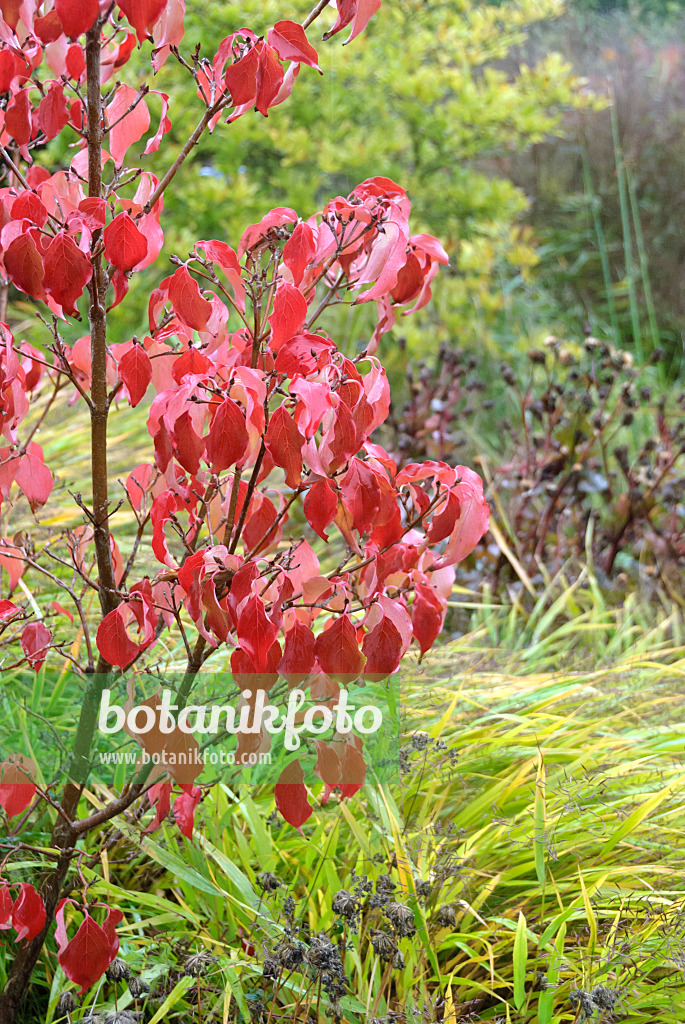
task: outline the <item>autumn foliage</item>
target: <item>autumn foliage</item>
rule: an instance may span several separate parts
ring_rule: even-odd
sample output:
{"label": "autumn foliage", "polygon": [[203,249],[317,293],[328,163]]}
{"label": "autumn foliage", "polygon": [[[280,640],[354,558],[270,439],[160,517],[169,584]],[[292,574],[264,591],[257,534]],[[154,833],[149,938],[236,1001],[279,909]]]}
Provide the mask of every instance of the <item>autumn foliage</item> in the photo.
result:
{"label": "autumn foliage", "polygon": [[[318,5],[303,25],[282,19],[261,35],[242,27],[220,43],[215,55],[182,56],[184,0],[44,0],[1,2],[0,42],[0,154],[7,176],[0,194],[0,270],[9,284],[34,300],[47,332],[41,352],[0,326],[0,499],[3,519],[0,558],[7,598],[0,602],[0,642],[6,667],[70,661],[84,677],[86,707],[112,672],[143,665],[167,631],[181,638],[188,656],[182,699],[211,654],[228,649],[234,679],[246,690],[250,680],[316,680],[322,696],[333,701],[341,683],[389,676],[412,645],[424,654],[441,631],[457,563],[471,552],[487,528],[488,513],[479,476],[466,467],[430,462],[400,469],[373,436],[388,415],[391,394],[376,349],[397,318],[422,308],[431,297],[431,281],[448,256],[436,238],[410,231],[410,200],[401,185],[378,175],[304,218],[292,208],[276,208],[245,230],[236,250],[220,238],[200,240],[165,273],[149,296],[147,334],[113,345],[107,337],[107,311],[125,301],[131,276],[155,264],[163,246],[163,194],[203,133],[287,101],[300,72],[317,73],[318,57],[307,30],[326,5]],[[59,865],[40,896],[30,884],[11,888],[0,880],[0,928],[12,926],[24,946],[0,1010],[0,1021],[13,1021],[19,992],[56,915],[59,963],[83,990],[96,982],[116,953],[116,910],[99,922],[86,903],[75,929],[73,902],[60,899]],[[38,544],[12,531],[11,519],[27,504],[34,515],[64,500],[35,432],[61,392],[88,408],[92,437],[92,495],[77,496],[83,523]],[[120,81],[128,60],[139,46],[151,46],[155,73],[170,59],[183,62],[203,113],[194,132],[161,180],[144,168],[144,157],[162,147],[171,125],[167,95],[156,92],[154,119],[147,102],[156,90]],[[147,793],[158,825],[169,811],[172,782],[136,781],[102,813],[80,820],[77,763],[87,756],[93,728],[82,716],[58,821],[68,818],[52,845],[69,851],[82,836]],[[150,437],[150,459],[131,468],[122,493],[107,471],[108,416],[120,402],[141,408]],[[373,304],[377,325],[359,355],[345,357],[319,323],[329,306],[344,302]],[[354,742],[319,749],[318,773],[329,792],[351,795],[364,779],[363,756]],[[293,760],[276,787],[276,807],[298,828],[312,812],[300,765]],[[0,801],[9,817],[27,812],[42,793],[8,761]],[[353,40],[377,10],[381,0],[337,0],[337,19],[324,38],[346,29]],[[174,807],[176,822],[189,838],[200,789],[180,782]],[[67,167],[49,171],[35,157],[61,132],[73,143]],[[121,552],[108,520],[121,498],[134,524],[135,541]],[[344,554],[334,571],[323,572],[316,551],[339,534]],[[20,580],[51,593],[43,609],[23,601]],[[88,318],[88,331],[71,345],[62,339],[62,323]],[[85,612],[83,592],[95,589],[101,609],[96,621]]]}

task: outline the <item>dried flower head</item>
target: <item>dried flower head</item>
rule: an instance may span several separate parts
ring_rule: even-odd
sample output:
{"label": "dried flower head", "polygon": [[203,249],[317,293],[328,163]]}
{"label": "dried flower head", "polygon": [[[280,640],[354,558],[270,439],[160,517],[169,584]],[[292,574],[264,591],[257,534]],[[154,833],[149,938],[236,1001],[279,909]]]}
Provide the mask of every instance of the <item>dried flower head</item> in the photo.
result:
{"label": "dried flower head", "polygon": [[116,957],[106,970],[106,978],[111,982],[116,983],[123,979],[128,980],[131,975],[131,971],[127,963],[123,959]]}
{"label": "dried flower head", "polygon": [[357,915],[359,908],[359,902],[352,893],[345,889],[342,889],[335,893],[332,903],[333,912],[351,920]]}
{"label": "dried flower head", "polygon": [[279,976],[282,966],[279,958],[272,953],[267,952],[264,957],[262,965],[262,976],[266,979],[273,979]]}
{"label": "dried flower head", "polygon": [[218,959],[204,950],[188,956],[184,964],[184,974],[188,976],[198,977],[204,975],[208,967],[214,964],[218,963]]}
{"label": "dried flower head", "polygon": [[441,906],[436,910],[435,919],[436,924],[442,927],[456,927],[456,908],[454,904],[450,903]]}
{"label": "dried flower head", "polygon": [[383,930],[371,930],[371,941],[374,952],[385,962],[390,962],[394,960],[395,955],[398,951],[397,946],[391,934]]}
{"label": "dried flower head", "polygon": [[306,948],[303,943],[286,940],[277,946],[274,955],[285,970],[291,971],[300,966],[304,960]]}
{"label": "dried flower head", "polygon": [[133,977],[129,979],[128,984],[129,992],[133,998],[139,998],[149,992],[149,984],[139,977]]}
{"label": "dried flower head", "polygon": [[273,892],[281,886],[281,881],[274,873],[267,871],[257,874],[257,883],[262,890],[266,892]]}
{"label": "dried flower head", "polygon": [[77,1005],[75,997],[72,992],[67,991],[61,994],[57,1003],[56,1011],[58,1017],[73,1012]]}
{"label": "dried flower head", "polygon": [[385,905],[384,912],[397,934],[401,937],[412,936],[416,930],[414,923],[414,914],[410,907],[404,903],[396,901],[391,901]]}
{"label": "dried flower head", "polygon": [[[109,1014],[105,1019],[104,1024],[137,1024],[141,1021],[142,1013],[130,1010],[122,1010]],[[87,1021],[91,1021],[89,1017]]]}

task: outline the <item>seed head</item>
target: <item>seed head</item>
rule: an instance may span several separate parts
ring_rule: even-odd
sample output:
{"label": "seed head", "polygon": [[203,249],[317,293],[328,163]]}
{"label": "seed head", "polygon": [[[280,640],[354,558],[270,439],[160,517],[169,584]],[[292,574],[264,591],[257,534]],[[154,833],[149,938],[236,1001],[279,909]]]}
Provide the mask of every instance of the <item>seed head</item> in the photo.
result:
{"label": "seed head", "polygon": [[397,934],[401,937],[411,936],[415,933],[414,916],[413,911],[403,902],[393,901],[386,904],[384,912]]}
{"label": "seed head", "polygon": [[333,912],[351,920],[357,915],[359,908],[358,900],[347,889],[340,889],[334,896],[332,903]]}
{"label": "seed head", "polygon": [[381,930],[372,930],[371,935],[372,946],[375,953],[385,962],[390,962],[394,960],[395,954],[399,951],[391,933]]}
{"label": "seed head", "polygon": [[129,992],[133,998],[139,998],[149,992],[149,984],[139,977],[133,977],[129,979],[128,984]]}
{"label": "seed head", "polygon": [[456,927],[456,909],[454,904],[448,903],[450,904],[445,904],[438,908],[435,917],[436,924],[442,927]]}
{"label": "seed head", "polygon": [[184,965],[184,974],[188,976],[198,977],[204,975],[208,967],[219,962],[216,958],[203,950],[186,958]]}
{"label": "seed head", "polygon": [[280,879],[274,874],[268,871],[264,871],[257,875],[257,883],[262,890],[266,892],[272,892],[279,888],[282,884]]}
{"label": "seed head", "polygon": [[127,963],[122,958],[115,958],[106,970],[106,976],[109,981],[116,983],[123,979],[129,979],[131,975],[131,971]]}
{"label": "seed head", "polygon": [[274,955],[285,970],[292,971],[301,965],[305,957],[306,946],[299,942],[294,942],[286,940],[277,946]]}
{"label": "seed head", "polygon": [[76,1000],[72,992],[66,991],[60,995],[56,1009],[58,1016],[63,1016],[73,1011],[76,1007]]}

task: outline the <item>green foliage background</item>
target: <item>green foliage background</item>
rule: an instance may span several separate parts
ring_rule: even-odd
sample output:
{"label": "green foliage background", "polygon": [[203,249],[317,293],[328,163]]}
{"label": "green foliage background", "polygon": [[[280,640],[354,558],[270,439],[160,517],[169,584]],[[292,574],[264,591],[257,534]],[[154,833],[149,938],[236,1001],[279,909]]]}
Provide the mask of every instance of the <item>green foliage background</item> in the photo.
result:
{"label": "green foliage background", "polygon": [[[343,35],[319,47],[323,74],[303,67],[289,101],[271,112],[266,122],[257,114],[247,114],[228,128],[220,126],[202,143],[166,196],[166,251],[183,255],[197,238],[219,236],[236,245],[245,226],[257,220],[272,206],[288,204],[307,217],[332,195],[348,192],[369,175],[390,176],[408,189],[413,203],[415,228],[439,235],[452,255],[452,266],[437,286],[433,312],[403,322],[410,347],[419,352],[428,338],[433,351],[444,337],[487,339],[506,302],[506,288],[526,278],[537,260],[529,232],[518,223],[528,204],[524,193],[496,171],[498,154],[518,152],[562,130],[562,112],[593,102],[566,62],[554,52],[512,74],[503,64],[509,54],[523,43],[529,26],[561,13],[561,0],[509,0],[497,6],[466,0],[387,0],[367,31],[349,47],[339,45]],[[262,32],[280,16],[303,20],[310,6],[308,0],[291,0],[286,10],[282,0],[249,1],[243,4],[189,3],[184,53],[201,43],[201,54],[212,55],[219,40],[244,24]],[[190,133],[201,111],[189,73],[171,59],[159,76],[159,87],[170,92],[173,129],[159,153],[145,161],[160,174]],[[365,311],[352,309],[335,321],[336,338],[344,345],[364,344],[371,327]],[[151,275],[133,286],[142,328]],[[131,336],[131,303],[125,312],[114,312],[114,333]],[[146,55],[140,54],[140,75],[144,76]]]}

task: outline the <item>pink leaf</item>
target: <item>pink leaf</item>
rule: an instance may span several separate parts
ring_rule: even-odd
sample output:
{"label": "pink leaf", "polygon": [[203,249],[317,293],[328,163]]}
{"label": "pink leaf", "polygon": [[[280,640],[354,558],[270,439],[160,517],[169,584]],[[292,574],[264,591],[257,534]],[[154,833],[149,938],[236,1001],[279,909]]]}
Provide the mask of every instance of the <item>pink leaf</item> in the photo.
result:
{"label": "pink leaf", "polygon": [[53,489],[53,478],[51,472],[45,464],[42,449],[37,443],[31,443],[26,453],[21,457],[15,478],[16,482],[28,500],[31,508],[34,512],[46,503]]}
{"label": "pink leaf", "polygon": [[150,118],[148,107],[143,99],[137,101],[138,91],[127,85],[120,85],[113,99],[106,108],[107,122],[111,127],[108,138],[110,152],[116,166],[120,167],[130,146],[138,142],[149,128]]}
{"label": "pink leaf", "polygon": [[301,24],[286,20],[277,22],[267,33],[267,41],[276,51],[281,60],[306,64],[319,70],[317,53],[313,46],[309,43],[304,29]]}

